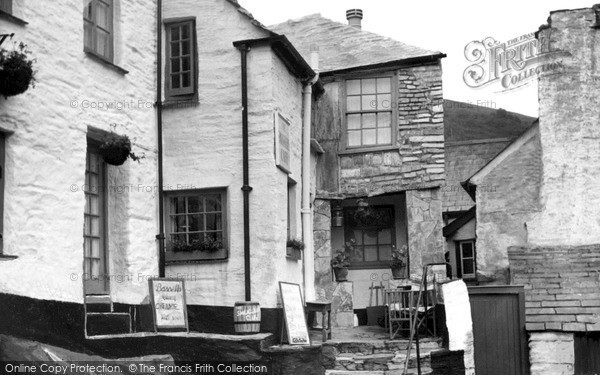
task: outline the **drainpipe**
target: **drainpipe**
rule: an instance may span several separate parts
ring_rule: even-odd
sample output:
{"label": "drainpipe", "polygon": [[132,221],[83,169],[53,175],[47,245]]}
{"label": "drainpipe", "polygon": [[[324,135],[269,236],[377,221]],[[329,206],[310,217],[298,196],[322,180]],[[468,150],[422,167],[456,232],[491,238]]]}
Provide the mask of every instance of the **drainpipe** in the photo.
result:
{"label": "drainpipe", "polygon": [[314,300],[315,296],[314,279],[315,281],[314,262],[313,239],[313,218],[310,199],[310,186],[311,180],[310,175],[311,167],[310,163],[311,155],[311,129],[312,107],[312,86],[316,83],[319,78],[318,69],[318,52],[313,48],[311,48],[311,66],[316,73],[315,77],[305,84],[303,92],[303,129],[302,172],[302,206],[301,210],[302,220],[302,229],[303,241],[305,245],[304,256],[304,286],[305,300]]}
{"label": "drainpipe", "polygon": [[248,100],[247,77],[247,54],[250,48],[245,44],[237,46],[241,54],[241,75],[242,97],[242,124],[243,158],[243,184],[242,188],[243,194],[243,211],[244,251],[244,269],[245,291],[245,301],[251,301],[251,286],[250,263],[250,237],[249,214],[249,196],[252,189],[249,185],[249,181],[248,130]]}
{"label": "drainpipe", "polygon": [[157,73],[156,96],[157,100],[156,104],[157,112],[157,128],[158,178],[158,194],[159,216],[159,234],[155,236],[158,241],[159,277],[165,277],[165,256],[164,252],[165,246],[164,221],[163,182],[163,159],[162,116],[162,97],[161,93],[162,81],[162,0],[157,0]]}

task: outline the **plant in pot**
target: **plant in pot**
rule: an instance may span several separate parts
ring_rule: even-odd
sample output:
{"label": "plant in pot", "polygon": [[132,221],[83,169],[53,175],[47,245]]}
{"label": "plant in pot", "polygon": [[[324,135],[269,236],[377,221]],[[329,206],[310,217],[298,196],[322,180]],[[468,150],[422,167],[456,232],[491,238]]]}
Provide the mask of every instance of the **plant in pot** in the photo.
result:
{"label": "plant in pot", "polygon": [[196,240],[189,243],[185,241],[173,241],[171,245],[171,250],[174,252],[192,252],[197,251],[213,253],[219,251],[222,247],[221,241],[216,240],[210,237],[207,237],[201,240]]}
{"label": "plant in pot", "polygon": [[331,265],[334,272],[336,281],[339,282],[343,281],[347,281],[348,269],[350,262],[344,250],[338,250],[335,255],[331,260]]}
{"label": "plant in pot", "polygon": [[405,274],[407,262],[407,246],[403,245],[400,249],[393,248],[390,261],[390,266],[392,273],[393,279],[397,279],[406,278]]}
{"label": "plant in pot", "polygon": [[24,93],[30,86],[35,86],[35,72],[33,69],[33,64],[35,60],[30,58],[31,51],[27,49],[26,45],[22,43],[17,44],[15,42],[12,50],[0,49],[0,94],[6,98]]}
{"label": "plant in pot", "polygon": [[290,258],[298,260],[301,259],[301,254],[305,247],[305,245],[303,241],[299,239],[295,239],[293,238],[287,240],[287,244],[286,245],[287,249],[287,253],[286,255]]}
{"label": "plant in pot", "polygon": [[111,165],[119,166],[125,163],[125,161],[129,158],[135,161],[139,161],[142,157],[139,157],[132,152],[132,143],[127,135],[121,135],[111,132],[100,146],[99,151],[105,162]]}

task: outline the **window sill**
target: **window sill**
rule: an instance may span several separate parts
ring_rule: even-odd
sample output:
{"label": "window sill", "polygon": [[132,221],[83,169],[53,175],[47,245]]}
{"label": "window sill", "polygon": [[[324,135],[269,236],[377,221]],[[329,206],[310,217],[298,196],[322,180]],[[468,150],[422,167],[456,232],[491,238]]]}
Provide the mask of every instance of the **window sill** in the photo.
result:
{"label": "window sill", "polygon": [[0,261],[7,261],[14,260],[18,258],[18,256],[12,255],[0,254]]}
{"label": "window sill", "polygon": [[95,53],[87,50],[84,50],[85,54],[93,60],[98,62],[110,68],[123,75],[125,75],[129,73],[130,72],[125,69],[120,67],[111,62]]}
{"label": "window sill", "polygon": [[162,102],[162,108],[165,109],[169,109],[188,108],[195,107],[199,106],[199,100],[195,97],[193,98],[170,99],[169,99]]}
{"label": "window sill", "polygon": [[338,155],[348,155],[366,153],[378,152],[393,151],[398,151],[399,153],[400,148],[397,146],[393,146],[390,145],[386,146],[381,146],[366,148],[348,149],[341,151],[338,152]]}
{"label": "window sill", "polygon": [[22,26],[28,25],[28,22],[24,21],[24,20],[14,16],[11,14],[0,10],[0,18],[16,24]]}
{"label": "window sill", "polygon": [[375,262],[371,264],[363,264],[351,265],[347,268],[350,270],[354,270],[373,269],[388,269],[391,273],[391,269],[389,263],[390,262]]}

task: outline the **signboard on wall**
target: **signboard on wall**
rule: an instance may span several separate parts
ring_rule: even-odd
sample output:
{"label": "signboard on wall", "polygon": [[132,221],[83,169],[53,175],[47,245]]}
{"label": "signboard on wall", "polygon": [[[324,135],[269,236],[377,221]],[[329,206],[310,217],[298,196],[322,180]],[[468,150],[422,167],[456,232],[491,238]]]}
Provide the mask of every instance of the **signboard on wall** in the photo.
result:
{"label": "signboard on wall", "polygon": [[284,313],[285,329],[286,327],[288,343],[292,345],[310,345],[310,339],[307,327],[304,305],[301,293],[300,285],[283,282],[279,282],[280,290]]}
{"label": "signboard on wall", "polygon": [[167,278],[161,278],[159,279],[149,279],[149,286],[150,298],[154,320],[155,331],[188,331],[187,307],[185,297],[185,285],[183,279]]}

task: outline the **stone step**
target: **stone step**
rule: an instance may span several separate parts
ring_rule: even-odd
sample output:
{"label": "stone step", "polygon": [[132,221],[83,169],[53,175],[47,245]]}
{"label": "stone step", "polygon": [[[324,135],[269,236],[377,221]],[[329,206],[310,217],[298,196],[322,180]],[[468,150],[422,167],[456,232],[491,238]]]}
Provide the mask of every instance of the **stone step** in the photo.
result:
{"label": "stone step", "polygon": [[339,370],[364,371],[379,371],[388,369],[388,362],[389,364],[396,355],[392,353],[387,353],[367,354],[367,355],[351,353],[344,353],[335,358],[334,369]]}
{"label": "stone step", "polygon": [[326,370],[325,373],[327,375],[386,375],[385,371],[357,371],[337,370]]}

